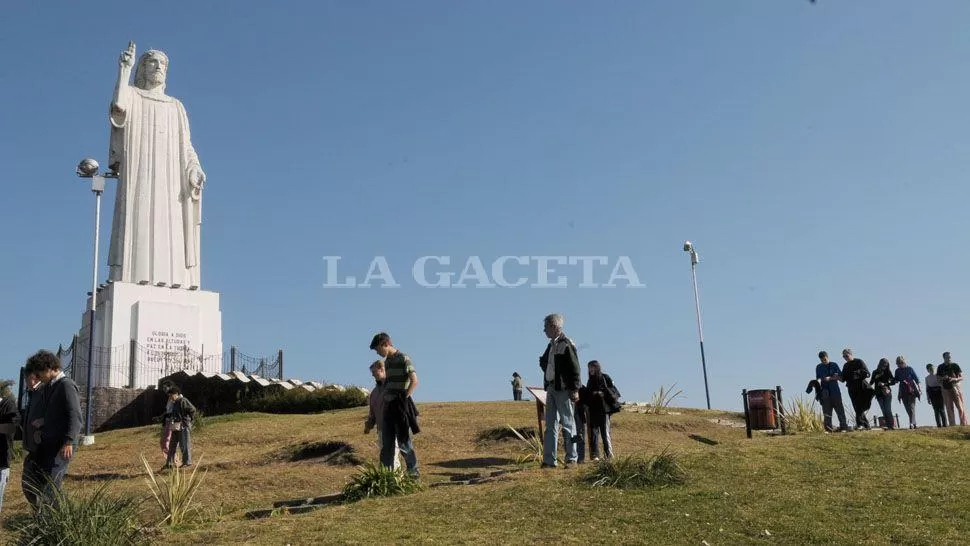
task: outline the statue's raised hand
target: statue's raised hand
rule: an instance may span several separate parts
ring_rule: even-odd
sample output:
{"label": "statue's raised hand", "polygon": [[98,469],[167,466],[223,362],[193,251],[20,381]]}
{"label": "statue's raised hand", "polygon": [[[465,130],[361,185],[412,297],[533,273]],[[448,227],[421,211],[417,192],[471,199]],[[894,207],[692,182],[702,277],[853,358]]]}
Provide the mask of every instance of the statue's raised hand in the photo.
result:
{"label": "statue's raised hand", "polygon": [[119,60],[119,64],[122,69],[126,69],[130,70],[133,65],[136,51],[134,42],[130,41],[127,49],[121,53]]}

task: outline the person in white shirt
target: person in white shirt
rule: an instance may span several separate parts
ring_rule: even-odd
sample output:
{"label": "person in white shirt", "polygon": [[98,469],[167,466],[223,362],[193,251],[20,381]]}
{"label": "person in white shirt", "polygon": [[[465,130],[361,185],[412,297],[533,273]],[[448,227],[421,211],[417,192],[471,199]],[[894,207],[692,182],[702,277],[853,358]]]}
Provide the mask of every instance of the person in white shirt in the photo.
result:
{"label": "person in white shirt", "polygon": [[934,365],[931,363],[926,365],[927,373],[925,379],[925,383],[927,391],[927,401],[932,406],[937,426],[942,427],[948,426],[947,416],[945,410],[944,400],[941,386],[934,370]]}

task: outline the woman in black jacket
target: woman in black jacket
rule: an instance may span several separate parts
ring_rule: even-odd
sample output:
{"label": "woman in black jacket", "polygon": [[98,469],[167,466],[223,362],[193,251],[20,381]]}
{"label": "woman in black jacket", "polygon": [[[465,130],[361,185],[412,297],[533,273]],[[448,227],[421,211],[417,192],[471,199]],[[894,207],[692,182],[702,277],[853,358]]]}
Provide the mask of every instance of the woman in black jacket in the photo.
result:
{"label": "woman in black jacket", "polygon": [[613,458],[613,452],[610,429],[610,415],[617,402],[618,393],[610,377],[602,372],[601,367],[598,361],[594,360],[588,363],[589,378],[586,387],[588,399],[588,414],[591,427],[590,442],[590,448],[592,460],[600,460],[599,441],[601,437],[603,444],[603,453],[606,458]]}
{"label": "woman in black jacket", "polygon": [[875,393],[875,397],[881,409],[884,421],[883,426],[888,429],[894,429],[894,420],[892,412],[892,393],[891,386],[894,382],[894,378],[893,373],[890,368],[890,362],[886,357],[879,360],[876,370],[873,372],[869,382],[873,386]]}

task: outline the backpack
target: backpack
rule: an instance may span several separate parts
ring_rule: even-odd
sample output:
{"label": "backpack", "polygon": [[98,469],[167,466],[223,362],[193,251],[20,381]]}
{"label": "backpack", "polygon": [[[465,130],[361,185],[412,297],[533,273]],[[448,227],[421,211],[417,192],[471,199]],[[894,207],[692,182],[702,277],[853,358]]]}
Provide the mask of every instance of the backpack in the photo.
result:
{"label": "backpack", "polygon": [[908,397],[914,397],[919,398],[921,393],[918,386],[912,378],[907,378],[900,382],[899,393],[899,398]]}
{"label": "backpack", "polygon": [[604,399],[607,405],[607,413],[611,415],[622,410],[621,394],[615,386],[611,378],[607,374],[603,374],[606,385],[606,392]]}

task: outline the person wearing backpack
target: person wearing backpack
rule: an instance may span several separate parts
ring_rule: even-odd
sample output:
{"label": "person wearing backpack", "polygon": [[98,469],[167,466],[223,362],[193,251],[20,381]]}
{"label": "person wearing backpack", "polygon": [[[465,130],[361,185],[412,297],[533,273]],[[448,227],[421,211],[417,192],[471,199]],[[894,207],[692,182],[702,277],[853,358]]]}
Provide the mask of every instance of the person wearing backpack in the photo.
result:
{"label": "person wearing backpack", "polygon": [[917,429],[915,414],[916,402],[921,396],[920,385],[918,377],[915,371],[906,362],[904,356],[897,356],[896,361],[897,368],[894,375],[894,383],[899,383],[898,392],[898,400],[903,404],[908,416],[911,429]]}
{"label": "person wearing backpack", "polygon": [[608,459],[613,458],[613,451],[610,428],[610,415],[618,411],[620,394],[609,375],[602,372],[601,364],[595,360],[588,362],[588,371],[589,377],[586,387],[589,394],[588,412],[591,429],[590,440],[591,456],[593,461],[599,460],[599,440],[602,439],[604,456]]}

